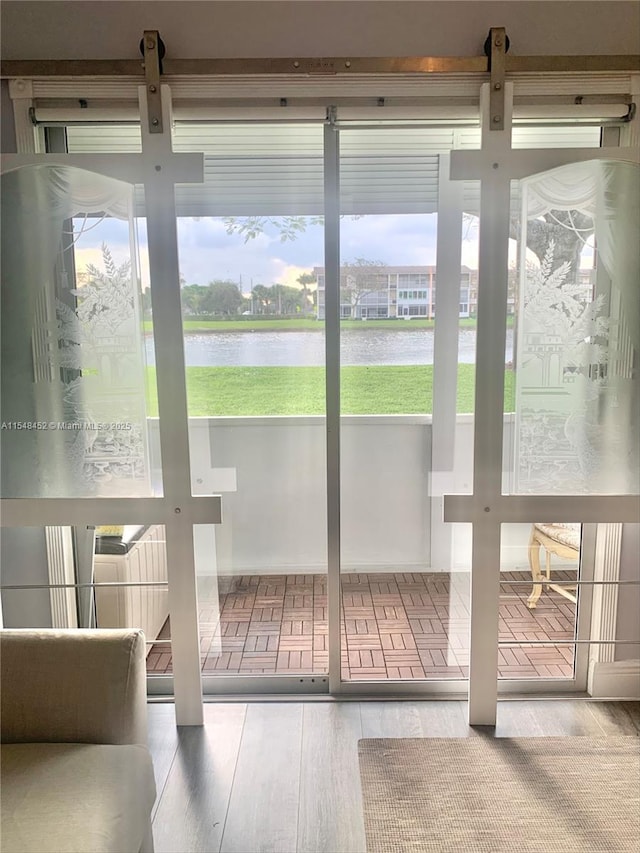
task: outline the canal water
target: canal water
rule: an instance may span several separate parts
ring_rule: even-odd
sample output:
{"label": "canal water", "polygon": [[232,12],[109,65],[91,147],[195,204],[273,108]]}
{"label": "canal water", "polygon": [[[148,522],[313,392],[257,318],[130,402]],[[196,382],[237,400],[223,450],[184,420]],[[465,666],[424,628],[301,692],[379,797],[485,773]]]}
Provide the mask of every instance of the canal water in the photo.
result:
{"label": "canal water", "polygon": [[[185,359],[188,366],[323,366],[325,339],[323,332],[305,331],[250,331],[240,331],[185,334]],[[383,329],[363,329],[344,332],[341,337],[341,362],[343,366],[372,365],[402,365],[433,364],[434,342],[434,329],[417,329],[397,332]],[[459,334],[459,363],[475,363],[476,329],[460,329]],[[513,330],[508,328],[505,361],[512,361]],[[146,337],[147,360],[150,365],[155,364],[152,337]]]}

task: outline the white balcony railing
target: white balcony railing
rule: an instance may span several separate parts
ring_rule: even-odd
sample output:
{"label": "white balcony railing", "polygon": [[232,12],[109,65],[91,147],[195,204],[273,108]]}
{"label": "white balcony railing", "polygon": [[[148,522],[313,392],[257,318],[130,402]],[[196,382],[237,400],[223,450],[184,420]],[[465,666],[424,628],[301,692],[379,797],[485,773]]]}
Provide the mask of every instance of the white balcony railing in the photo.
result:
{"label": "white balcony railing", "polygon": [[[207,555],[208,573],[230,574],[326,572],[326,466],[324,417],[317,416],[266,417],[203,417],[190,419],[192,486],[200,494],[222,493],[224,522],[215,529],[215,566]],[[341,426],[341,524],[342,564],[344,571],[410,571],[470,569],[470,525],[444,525],[432,511],[432,504],[445,490],[454,493],[472,492],[473,443],[473,416],[460,414],[457,418],[454,467],[446,476],[431,477],[431,415],[344,416]],[[510,486],[512,415],[505,415],[504,487]],[[522,532],[522,549],[509,550],[504,569],[526,568],[526,531]],[[157,421],[150,421],[150,441],[154,479],[160,480]],[[442,532],[431,529],[440,523],[450,541],[448,556],[441,551]],[[436,556],[431,547],[437,535],[440,544]]]}

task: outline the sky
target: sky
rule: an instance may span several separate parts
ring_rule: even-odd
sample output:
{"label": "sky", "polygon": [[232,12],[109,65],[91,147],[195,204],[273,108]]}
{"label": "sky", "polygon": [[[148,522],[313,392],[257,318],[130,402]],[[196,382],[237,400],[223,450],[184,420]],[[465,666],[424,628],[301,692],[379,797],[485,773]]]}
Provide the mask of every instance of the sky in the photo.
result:
{"label": "sky", "polygon": [[[223,219],[203,216],[199,219],[179,218],[177,228],[180,272],[186,283],[206,285],[213,280],[230,280],[238,283],[243,293],[248,294],[257,283],[269,286],[276,283],[298,286],[296,280],[303,273],[324,265],[324,230],[322,225],[310,225],[294,240],[282,241],[279,229],[269,224],[263,232],[248,241],[240,234],[228,234]],[[431,265],[436,264],[437,214],[388,215],[369,215],[358,218],[346,216],[341,219],[341,256],[344,262],[362,258],[391,265]],[[76,241],[76,261],[78,270],[82,271],[88,262],[102,268],[101,243],[107,243],[117,264],[123,262],[130,255],[128,223],[113,218],[92,224]],[[477,227],[465,227],[462,248],[462,264],[477,269]],[[149,267],[147,251],[146,222],[138,220],[138,235],[141,275],[143,289],[149,286]]]}
{"label": "sky", "polygon": [[[280,229],[268,224],[263,231],[247,241],[242,234],[228,234],[224,219],[211,217],[177,219],[177,228],[180,272],[185,284],[205,285],[214,280],[234,281],[246,296],[256,284],[270,286],[277,283],[298,287],[297,279],[303,273],[324,265],[324,226],[311,224],[293,240],[282,241]],[[357,217],[345,216],[341,219],[341,257],[344,263],[360,258],[393,266],[436,265],[437,214],[386,214]],[[111,218],[98,221],[89,219],[86,232],[78,236],[76,244],[76,267],[81,273],[89,262],[102,269],[102,242],[109,247],[117,265],[130,257],[129,222]],[[462,264],[472,269],[478,269],[478,219],[472,218],[463,222],[462,247]],[[146,289],[150,282],[147,246],[146,221],[142,219],[136,221],[142,289]],[[586,246],[581,259],[581,266],[588,268],[594,264],[592,246]],[[517,260],[517,244],[509,240],[509,264]],[[528,251],[528,259],[538,264],[536,257]],[[76,220],[76,232],[81,220]]]}

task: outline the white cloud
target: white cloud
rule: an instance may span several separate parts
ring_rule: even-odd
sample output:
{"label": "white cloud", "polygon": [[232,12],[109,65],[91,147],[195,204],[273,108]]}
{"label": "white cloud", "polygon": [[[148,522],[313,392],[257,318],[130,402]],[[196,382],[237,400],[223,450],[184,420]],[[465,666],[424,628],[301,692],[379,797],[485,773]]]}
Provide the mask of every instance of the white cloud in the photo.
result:
{"label": "white cloud", "polygon": [[74,255],[77,274],[86,272],[87,266],[91,265],[95,266],[99,269],[103,268],[102,253],[101,248],[80,248],[76,247]]}
{"label": "white cloud", "polygon": [[477,241],[462,241],[461,260],[461,264],[470,268],[471,269],[478,269],[478,245]]}
{"label": "white cloud", "polygon": [[[300,289],[301,287],[297,280],[303,273],[311,273],[313,268],[312,266],[305,267],[297,265],[289,264],[280,259],[277,259],[280,269],[277,280],[278,283],[293,287]],[[315,285],[311,285],[312,290]]]}

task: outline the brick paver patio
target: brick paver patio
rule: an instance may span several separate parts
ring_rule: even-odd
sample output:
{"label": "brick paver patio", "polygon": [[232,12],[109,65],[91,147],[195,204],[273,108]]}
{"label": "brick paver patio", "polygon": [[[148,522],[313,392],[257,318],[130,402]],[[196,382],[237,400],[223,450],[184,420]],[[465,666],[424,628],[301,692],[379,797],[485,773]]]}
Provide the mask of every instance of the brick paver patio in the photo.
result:
{"label": "brick paver patio", "polygon": [[[468,676],[469,575],[465,574],[431,573],[343,574],[342,676],[348,680],[411,679],[460,679]],[[200,614],[202,672],[207,675],[256,674],[324,674],[328,666],[326,575],[246,576],[220,578],[220,627],[216,638],[217,614],[201,591]],[[503,573],[499,628],[499,641],[520,645],[502,647],[499,652],[499,677],[506,678],[571,677],[573,670],[573,646],[576,606],[554,591],[544,591],[535,610],[529,610],[525,602],[531,590],[531,574],[524,572]],[[148,672],[156,674],[171,672],[170,645],[155,643],[147,658]],[[555,572],[555,580],[575,580],[575,572]],[[553,641],[555,646],[530,646],[531,641]],[[168,624],[162,636],[169,636]]]}

